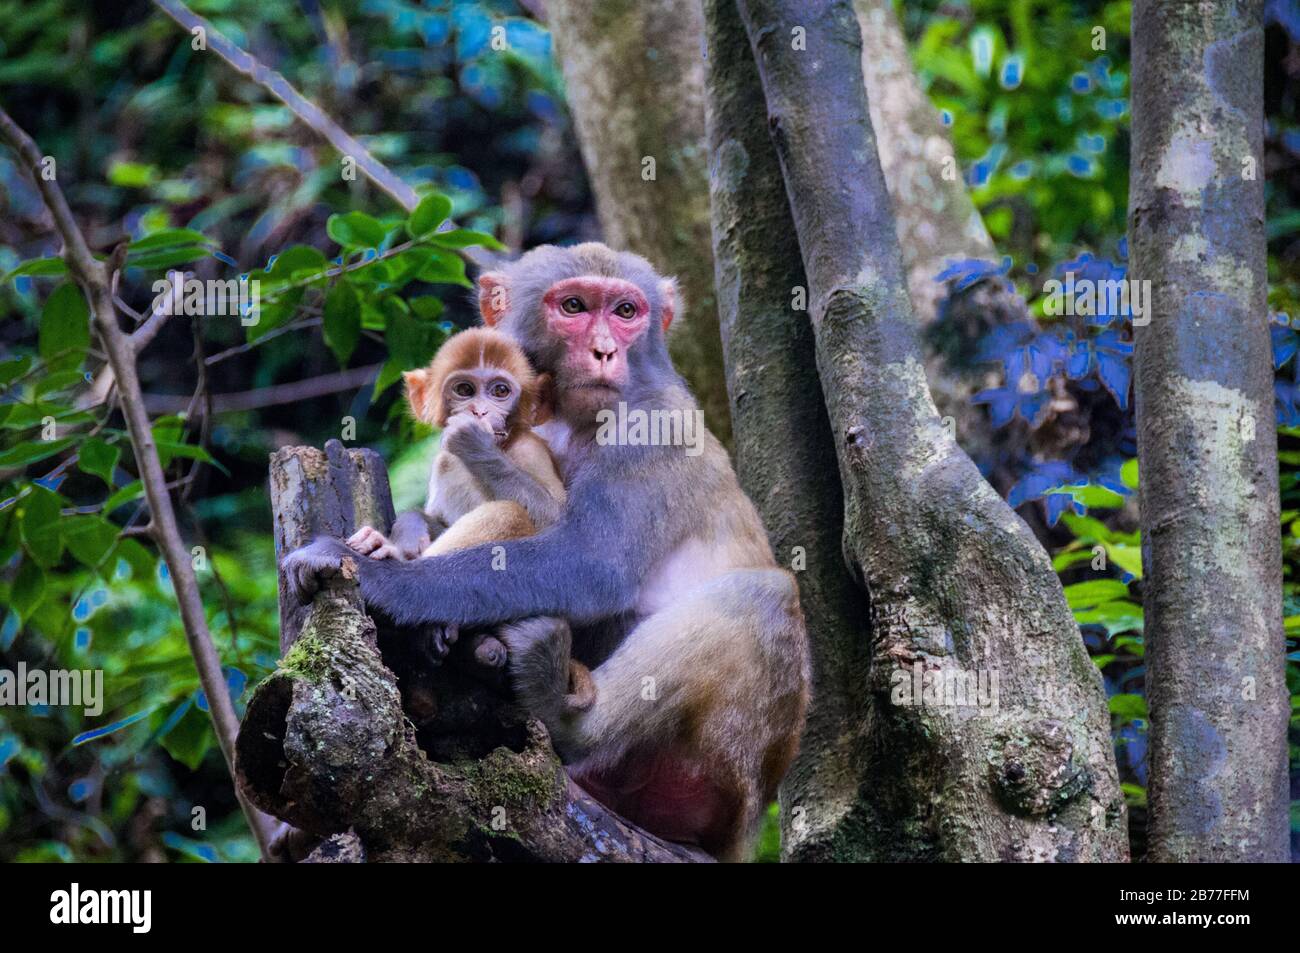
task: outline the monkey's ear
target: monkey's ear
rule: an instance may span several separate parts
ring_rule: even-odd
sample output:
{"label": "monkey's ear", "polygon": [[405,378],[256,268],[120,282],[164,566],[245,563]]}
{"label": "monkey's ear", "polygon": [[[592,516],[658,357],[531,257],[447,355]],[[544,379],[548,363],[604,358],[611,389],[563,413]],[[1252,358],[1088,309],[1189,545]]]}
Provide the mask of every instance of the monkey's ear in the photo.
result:
{"label": "monkey's ear", "polygon": [[532,426],[539,426],[551,420],[554,414],[555,397],[553,376],[547,372],[537,375],[535,383],[537,397],[533,414]]}
{"label": "monkey's ear", "polygon": [[658,289],[661,302],[661,316],[662,328],[665,333],[676,316],[677,306],[677,281],[672,278],[662,278],[659,283]]}
{"label": "monkey's ear", "polygon": [[430,398],[434,396],[431,392],[431,375],[429,369],[420,369],[402,373],[408,404],[413,417],[425,423],[433,423],[433,415]]}
{"label": "monkey's ear", "polygon": [[509,307],[509,298],[505,275],[498,272],[485,272],[479,276],[478,280],[480,312],[486,325],[492,327],[496,325]]}

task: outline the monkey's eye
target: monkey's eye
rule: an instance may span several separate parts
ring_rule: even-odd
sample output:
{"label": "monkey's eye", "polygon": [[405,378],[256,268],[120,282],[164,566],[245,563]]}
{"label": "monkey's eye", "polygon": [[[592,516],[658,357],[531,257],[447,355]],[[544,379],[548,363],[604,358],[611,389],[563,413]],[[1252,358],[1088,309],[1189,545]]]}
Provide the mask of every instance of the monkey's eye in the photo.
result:
{"label": "monkey's eye", "polygon": [[621,318],[628,320],[632,319],[636,313],[636,307],[630,302],[621,302],[615,309],[615,314]]}
{"label": "monkey's eye", "polygon": [[499,400],[503,400],[509,397],[511,393],[511,387],[503,382],[496,382],[491,389],[491,396]]}
{"label": "monkey's eye", "polygon": [[578,314],[586,309],[581,299],[575,296],[571,296],[561,301],[561,307],[564,312],[570,314]]}
{"label": "monkey's eye", "polygon": [[462,380],[454,384],[451,391],[457,396],[463,398],[470,398],[474,396],[475,392],[475,387],[471,382]]}

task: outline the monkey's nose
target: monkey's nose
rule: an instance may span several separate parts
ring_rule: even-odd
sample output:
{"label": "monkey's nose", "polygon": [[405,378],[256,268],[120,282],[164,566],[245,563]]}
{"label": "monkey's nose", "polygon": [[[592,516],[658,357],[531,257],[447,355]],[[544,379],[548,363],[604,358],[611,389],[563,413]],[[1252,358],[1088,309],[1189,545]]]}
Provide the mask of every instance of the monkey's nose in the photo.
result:
{"label": "monkey's nose", "polygon": [[617,349],[612,347],[607,349],[599,347],[593,347],[592,352],[594,359],[602,366],[613,361],[617,354]]}

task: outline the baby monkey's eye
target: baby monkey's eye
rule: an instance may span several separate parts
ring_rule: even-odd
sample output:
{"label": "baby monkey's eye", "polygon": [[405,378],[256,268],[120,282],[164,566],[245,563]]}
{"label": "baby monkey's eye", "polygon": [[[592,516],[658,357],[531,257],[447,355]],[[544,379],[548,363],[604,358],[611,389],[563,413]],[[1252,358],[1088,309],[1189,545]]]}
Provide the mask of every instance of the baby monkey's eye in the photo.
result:
{"label": "baby monkey's eye", "polygon": [[451,391],[458,397],[466,398],[473,397],[475,393],[475,387],[471,382],[462,380],[454,384]]}
{"label": "baby monkey's eye", "polygon": [[563,300],[561,304],[562,310],[569,314],[578,314],[586,309],[581,299],[575,296],[571,296]]}
{"label": "baby monkey's eye", "polygon": [[615,309],[615,314],[626,320],[634,317],[636,313],[636,307],[630,302],[621,302]]}
{"label": "baby monkey's eye", "polygon": [[495,398],[501,400],[508,398],[511,393],[510,386],[502,382],[496,382],[491,389],[491,395]]}

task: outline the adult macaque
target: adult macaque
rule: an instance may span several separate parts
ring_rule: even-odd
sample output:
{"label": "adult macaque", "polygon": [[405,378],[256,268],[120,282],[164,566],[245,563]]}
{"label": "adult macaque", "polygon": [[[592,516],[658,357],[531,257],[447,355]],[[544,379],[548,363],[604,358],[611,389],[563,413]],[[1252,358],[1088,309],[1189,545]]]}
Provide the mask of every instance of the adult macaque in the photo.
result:
{"label": "adult macaque", "polygon": [[[596,442],[601,411],[696,413],[697,405],[671,364],[664,337],[675,310],[675,285],[637,256],[586,243],[573,248],[542,247],[479,281],[483,320],[518,340],[539,370],[553,375],[556,419],[547,433],[570,495],[557,524],[533,537],[504,542],[506,570],[492,571],[492,544],[413,562],[358,560],[361,591],[368,605],[401,623],[510,624],[500,631],[510,653],[509,670],[520,701],[543,721],[576,780],[617,812],[665,839],[698,844],[721,859],[739,859],[797,749],[808,696],[809,675],[805,632],[794,577],[777,566],[756,511],[740,489],[727,456],[710,434],[700,455],[661,441],[632,446]],[[285,557],[286,578],[302,599],[315,592],[317,572],[334,569],[351,550],[337,540],[321,539]],[[503,454],[484,430],[465,430],[478,442],[468,468],[498,497]],[[567,689],[570,653],[593,668],[594,697],[575,698]]]}
{"label": "adult macaque", "polygon": [[[352,548],[375,559],[411,559],[445,554],[488,542],[524,538],[557,521],[566,495],[548,446],[530,428],[549,417],[549,377],[535,374],[520,346],[503,334],[487,328],[474,328],[457,333],[444,342],[429,367],[403,374],[408,406],[415,419],[444,429],[440,449],[433,462],[424,513],[405,514],[395,523],[391,540],[369,525],[361,528],[347,542]],[[457,453],[467,442],[471,460],[475,443],[464,439],[464,431],[478,428],[491,435],[494,445],[525,475],[531,477],[548,492],[552,504],[529,512],[518,502],[493,496]],[[476,633],[471,650],[477,662],[497,668],[507,659],[504,646],[487,632]],[[437,656],[445,655],[456,638],[456,628],[435,628],[432,648]]]}

